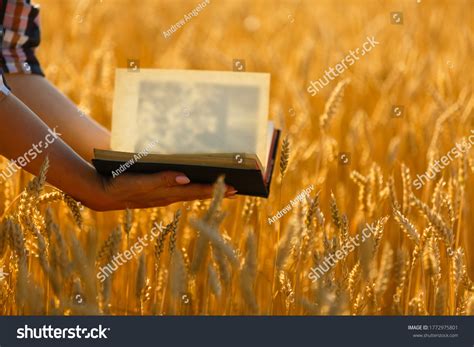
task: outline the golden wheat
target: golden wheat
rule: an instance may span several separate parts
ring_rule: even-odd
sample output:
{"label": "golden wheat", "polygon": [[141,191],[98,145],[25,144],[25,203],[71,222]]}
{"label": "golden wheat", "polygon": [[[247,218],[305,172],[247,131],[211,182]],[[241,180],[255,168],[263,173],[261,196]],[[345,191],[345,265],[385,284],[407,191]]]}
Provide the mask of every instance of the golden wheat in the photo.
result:
{"label": "golden wheat", "polygon": [[[229,1],[211,5],[222,20],[209,23],[209,12],[203,12],[166,41],[156,34],[185,10],[186,2],[138,5],[128,1],[95,3],[89,2],[42,0],[43,41],[38,52],[48,78],[81,107],[105,126],[110,127],[114,69],[127,66],[127,60],[139,58],[142,67],[230,70],[233,58],[246,56],[247,70],[272,72],[271,116],[284,135],[269,199],[240,197],[236,200],[225,200],[225,177],[217,180],[212,200],[151,209],[101,213],[88,210],[66,194],[46,185],[48,160],[36,179],[20,171],[0,184],[0,264],[9,275],[0,282],[0,314],[204,314],[221,315],[244,314],[315,315],[474,314],[474,204],[474,158],[472,149],[453,161],[420,189],[415,191],[413,181],[474,128],[474,98],[471,81],[463,67],[471,66],[472,26],[461,24],[470,1],[403,4],[405,13],[414,19],[417,6],[426,6],[426,15],[396,28],[410,32],[413,37],[408,40],[389,23],[386,5],[364,0],[364,5],[353,9],[350,17],[341,15],[338,5],[328,1],[315,9],[313,1],[304,0],[294,9],[298,25],[286,24],[287,11],[277,8],[271,18],[266,15],[270,1]],[[307,81],[318,76],[351,49],[361,44],[359,33],[372,30],[380,44],[312,98],[306,91]],[[96,278],[99,269],[127,250],[165,220],[167,224],[141,251],[101,282]],[[367,223],[375,226],[374,233],[314,282],[307,275],[358,235]],[[250,12],[266,21],[250,41],[243,21]],[[295,204],[296,194],[313,183],[316,192]],[[269,224],[267,217],[288,206],[292,208],[275,223]],[[394,104],[404,104],[405,112],[399,120],[389,113]],[[125,10],[130,24],[118,35],[112,34],[122,27]],[[350,163],[341,164],[339,153],[350,153]],[[58,18],[71,21],[57,32]],[[455,66],[449,68],[442,59],[449,56]],[[453,37],[450,28],[456,28],[460,34]],[[75,20],[77,14],[83,16],[83,24]],[[1,171],[9,162],[0,160]]]}

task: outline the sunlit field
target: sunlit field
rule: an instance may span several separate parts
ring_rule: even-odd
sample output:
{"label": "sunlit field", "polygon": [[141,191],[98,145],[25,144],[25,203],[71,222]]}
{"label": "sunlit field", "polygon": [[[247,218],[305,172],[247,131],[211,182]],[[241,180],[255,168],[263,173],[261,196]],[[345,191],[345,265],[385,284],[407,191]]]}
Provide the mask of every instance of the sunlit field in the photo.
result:
{"label": "sunlit field", "polygon": [[[474,134],[474,99],[472,87],[473,26],[473,1],[412,0],[408,1],[335,1],[213,0],[168,38],[163,33],[196,7],[200,1],[152,0],[41,0],[42,41],[38,54],[47,78],[78,104],[78,117],[86,113],[110,129],[115,68],[136,64],[138,68],[194,69],[231,71],[236,68],[234,60],[245,61],[245,71],[271,73],[270,117],[283,132],[269,199],[240,196],[236,200],[223,199],[223,182],[216,183],[213,201],[198,201],[151,209],[101,213],[89,210],[47,184],[47,162],[38,178],[21,171],[0,185],[0,267],[6,275],[0,280],[0,313],[4,315],[82,315],[474,315],[474,154],[467,139]],[[350,51],[362,46],[369,36],[379,43],[312,96],[307,87],[321,78],[330,67],[334,68]],[[133,247],[135,254],[101,282],[99,270]],[[420,177],[450,152],[450,161],[420,184]],[[362,235],[368,225],[373,226],[369,238]],[[0,169],[9,163],[3,157]],[[329,266],[325,258],[336,258]]]}

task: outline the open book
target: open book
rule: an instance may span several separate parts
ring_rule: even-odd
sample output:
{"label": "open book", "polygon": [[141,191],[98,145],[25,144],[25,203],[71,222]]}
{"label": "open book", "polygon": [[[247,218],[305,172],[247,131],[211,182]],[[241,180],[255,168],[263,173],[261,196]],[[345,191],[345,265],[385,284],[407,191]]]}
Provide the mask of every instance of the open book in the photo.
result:
{"label": "open book", "polygon": [[270,74],[262,73],[180,70],[140,69],[138,72],[125,69],[117,69],[113,110],[111,150],[95,149],[93,163],[100,173],[114,177],[126,171],[131,172],[149,173],[170,170],[182,172],[188,176],[193,183],[214,183],[219,175],[224,174],[226,183],[238,189],[238,194],[268,197],[271,179],[280,132],[268,120]]}

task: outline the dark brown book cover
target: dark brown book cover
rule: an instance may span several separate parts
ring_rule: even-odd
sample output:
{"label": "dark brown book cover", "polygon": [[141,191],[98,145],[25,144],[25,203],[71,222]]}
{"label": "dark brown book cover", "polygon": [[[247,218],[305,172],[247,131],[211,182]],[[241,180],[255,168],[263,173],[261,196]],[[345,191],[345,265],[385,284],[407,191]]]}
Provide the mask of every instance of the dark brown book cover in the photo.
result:
{"label": "dark brown book cover", "polygon": [[[270,153],[270,159],[266,169],[268,171],[263,173],[258,169],[246,169],[206,166],[185,164],[174,164],[154,162],[142,162],[138,161],[128,168],[126,172],[147,173],[153,173],[172,170],[184,173],[192,182],[210,184],[214,183],[220,175],[225,175],[225,182],[238,190],[237,194],[261,197],[267,198],[269,195],[270,187],[280,135],[280,130],[275,130],[275,138]],[[112,176],[112,172],[118,169],[125,161],[108,160],[95,158],[93,164],[98,172],[107,176]]]}

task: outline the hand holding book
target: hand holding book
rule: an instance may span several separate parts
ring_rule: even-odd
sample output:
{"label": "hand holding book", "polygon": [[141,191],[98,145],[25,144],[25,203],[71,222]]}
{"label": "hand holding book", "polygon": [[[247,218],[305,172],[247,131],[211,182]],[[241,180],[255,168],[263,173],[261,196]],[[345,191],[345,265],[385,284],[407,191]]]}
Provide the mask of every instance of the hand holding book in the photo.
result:
{"label": "hand holding book", "polygon": [[269,86],[270,74],[212,71],[170,70],[142,69],[136,74],[123,69],[117,69],[112,128],[112,151],[95,149],[93,164],[100,173],[114,178],[118,172],[157,173],[171,170],[185,173],[195,183],[212,184],[220,175],[224,174],[226,182],[234,186],[241,194],[268,197],[278,141],[280,132],[268,120]]}
{"label": "hand holding book", "polygon": [[[168,171],[160,173],[144,174],[127,173],[114,178],[102,177],[102,184],[104,193],[102,199],[95,199],[97,206],[92,207],[97,211],[109,210],[119,210],[127,208],[143,208],[165,206],[180,201],[188,201],[206,199],[211,198],[213,189],[212,185],[193,183],[183,174],[179,172]],[[236,192],[232,186],[227,186],[225,197],[232,197]]]}

